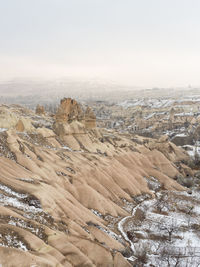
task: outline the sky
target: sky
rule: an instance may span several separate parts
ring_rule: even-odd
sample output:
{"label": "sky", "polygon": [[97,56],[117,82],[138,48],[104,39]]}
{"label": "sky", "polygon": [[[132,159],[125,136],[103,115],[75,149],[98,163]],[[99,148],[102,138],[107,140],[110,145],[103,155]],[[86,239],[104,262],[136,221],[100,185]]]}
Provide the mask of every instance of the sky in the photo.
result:
{"label": "sky", "polygon": [[200,0],[195,0],[0,0],[0,80],[28,77],[51,78],[69,77],[92,79],[104,79],[135,86],[167,87],[176,86],[200,86]]}

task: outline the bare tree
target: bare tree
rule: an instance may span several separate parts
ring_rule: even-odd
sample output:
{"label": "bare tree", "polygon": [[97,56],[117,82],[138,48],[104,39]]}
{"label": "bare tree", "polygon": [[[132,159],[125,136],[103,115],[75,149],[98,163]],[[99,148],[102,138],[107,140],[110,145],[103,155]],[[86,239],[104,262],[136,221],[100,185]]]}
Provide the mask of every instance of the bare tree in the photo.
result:
{"label": "bare tree", "polygon": [[134,248],[135,248],[134,256],[137,258],[138,263],[143,264],[147,263],[148,261],[148,254],[151,254],[151,247],[149,243],[147,242],[145,243],[135,244]]}
{"label": "bare tree", "polygon": [[159,258],[161,262],[166,262],[168,267],[176,267],[181,266],[182,260],[183,255],[181,250],[175,250],[174,248],[166,247],[167,246],[163,247],[161,251],[160,252],[160,256]]}
{"label": "bare tree", "polygon": [[169,199],[168,192],[164,192],[157,200],[156,204],[156,208],[158,211],[159,212],[164,212],[162,211],[167,210],[168,212],[169,208]]}
{"label": "bare tree", "polygon": [[158,263],[160,267],[162,264],[162,262],[166,262],[167,266],[170,267],[182,267],[180,266],[189,267],[199,267],[200,265],[200,258],[196,253],[195,248],[188,247],[184,248],[180,248],[167,246],[161,248],[158,259],[159,262]]}
{"label": "bare tree", "polygon": [[172,240],[172,238],[173,234],[177,233],[179,229],[179,225],[177,223],[177,219],[176,221],[173,217],[171,221],[172,222],[166,222],[165,220],[161,220],[159,223],[159,226],[160,230],[165,232],[166,234],[167,232],[168,237],[168,241],[171,242]]}

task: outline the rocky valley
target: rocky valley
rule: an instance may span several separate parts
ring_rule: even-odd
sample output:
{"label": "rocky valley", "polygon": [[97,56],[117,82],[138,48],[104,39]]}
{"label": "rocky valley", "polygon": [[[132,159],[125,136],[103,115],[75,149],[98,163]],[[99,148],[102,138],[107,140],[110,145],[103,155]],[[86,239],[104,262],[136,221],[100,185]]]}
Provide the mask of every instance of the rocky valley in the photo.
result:
{"label": "rocky valley", "polygon": [[3,267],[18,266],[26,267],[47,266],[73,266],[80,267],[99,266],[112,267],[147,266],[199,266],[200,218],[200,167],[199,152],[200,132],[199,128],[200,118],[200,98],[194,94],[191,98],[183,97],[166,98],[166,96],[125,100],[112,103],[103,101],[84,100],[82,105],[72,98],[63,98],[53,112],[47,111],[40,104],[29,110],[25,105],[4,104],[0,105],[0,263]]}
{"label": "rocky valley", "polygon": [[7,0],[0,3],[0,267],[200,267],[200,77],[199,73],[200,51],[200,1],[180,0],[129,0],[125,1],[111,0]]}

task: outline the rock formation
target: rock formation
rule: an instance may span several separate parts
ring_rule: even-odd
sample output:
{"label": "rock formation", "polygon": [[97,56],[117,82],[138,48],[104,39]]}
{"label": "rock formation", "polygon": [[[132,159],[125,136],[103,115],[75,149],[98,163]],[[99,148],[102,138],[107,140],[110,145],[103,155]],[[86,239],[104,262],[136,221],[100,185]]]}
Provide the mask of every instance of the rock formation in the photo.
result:
{"label": "rock formation", "polygon": [[44,115],[45,113],[45,111],[44,106],[42,106],[38,104],[36,108],[36,114],[40,115]]}
{"label": "rock formation", "polygon": [[88,129],[92,129],[96,127],[96,117],[94,113],[90,107],[87,107],[86,111],[85,112],[85,127]]}
{"label": "rock formation", "polygon": [[96,127],[96,118],[92,110],[88,107],[84,113],[81,107],[77,102],[77,101],[70,98],[65,98],[63,99],[62,99],[59,106],[55,117],[54,128],[55,133],[61,136],[72,134],[82,134],[86,133],[86,129],[92,129]]}
{"label": "rock formation", "polygon": [[[124,135],[104,130],[98,136],[94,134],[95,130],[86,130],[95,126],[95,116],[89,108],[84,112],[76,101],[68,98],[62,100],[55,118],[54,127],[54,132],[44,125],[29,133],[23,134],[13,130],[0,133],[0,245],[0,264],[7,267],[16,266],[25,267],[29,266],[90,267],[100,266],[111,267],[131,267],[131,263],[123,256],[128,244],[117,230],[118,222],[126,216],[131,216],[132,208],[136,204],[132,197],[144,194],[155,197],[147,182],[150,177],[155,177],[166,189],[177,190],[186,190],[174,180],[182,171],[176,167],[176,162],[187,161],[188,157],[184,151],[164,139],[159,143],[155,140],[136,136],[133,141],[131,135]],[[46,115],[42,119],[50,123],[51,119]],[[22,123],[18,122],[18,130],[23,130]]]}
{"label": "rock formation", "polygon": [[83,120],[84,116],[83,112],[80,106],[77,102],[77,101],[70,98],[63,98],[60,103],[60,105],[56,114],[56,122],[69,123],[73,121],[74,120],[80,121]]}
{"label": "rock formation", "polygon": [[175,111],[174,108],[171,108],[170,112],[169,113],[170,118],[169,116],[169,118],[172,123],[174,120],[175,115]]}
{"label": "rock formation", "polygon": [[22,132],[25,130],[25,127],[22,121],[23,120],[19,120],[16,125],[15,127],[17,131]]}
{"label": "rock formation", "polygon": [[[0,128],[11,129],[16,129],[19,131],[26,131],[30,132],[34,131],[34,126],[33,128],[31,116],[28,119],[28,116],[25,116],[25,112],[22,116],[21,112],[24,113],[18,108],[20,107],[13,106],[15,107],[10,107],[4,105],[0,106]],[[22,107],[21,109],[24,111]]]}

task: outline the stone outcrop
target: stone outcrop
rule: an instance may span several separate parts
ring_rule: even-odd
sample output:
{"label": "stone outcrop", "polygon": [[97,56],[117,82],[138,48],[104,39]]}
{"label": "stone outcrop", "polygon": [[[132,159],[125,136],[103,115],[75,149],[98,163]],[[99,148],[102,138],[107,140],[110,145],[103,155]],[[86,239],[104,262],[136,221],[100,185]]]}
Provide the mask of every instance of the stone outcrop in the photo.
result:
{"label": "stone outcrop", "polygon": [[86,111],[85,112],[85,126],[87,129],[91,129],[96,127],[96,117],[94,113],[90,107],[87,107]]}
{"label": "stone outcrop", "polygon": [[170,138],[166,135],[164,135],[160,137],[158,141],[159,143],[163,143],[168,141],[169,139]]}
{"label": "stone outcrop", "polygon": [[172,109],[170,110],[169,114],[170,118],[169,116],[171,122],[175,121],[174,120],[175,115],[175,111],[174,108],[170,108]]}
{"label": "stone outcrop", "polygon": [[[178,161],[184,160],[187,162],[188,157],[183,151],[163,138],[161,144],[155,140],[136,136],[134,141],[131,136],[108,132],[105,128],[99,137],[95,137],[95,130],[87,131],[85,121],[90,120],[95,122],[95,116],[89,107],[80,119],[78,103],[65,99],[61,104],[62,115],[54,125],[60,127],[57,131],[62,133],[65,137],[56,136],[52,130],[44,126],[36,129],[30,133],[22,134],[18,132],[26,125],[24,116],[16,121],[18,130],[12,130],[0,133],[0,183],[1,199],[0,212],[1,216],[0,227],[1,242],[0,251],[0,263],[4,266],[19,266],[23,267],[30,266],[58,266],[62,267],[83,266],[92,267],[99,266],[130,267],[131,265],[124,256],[128,243],[121,242],[121,238],[117,230],[118,218],[132,215],[132,205],[136,205],[132,197],[144,194],[153,195],[152,191],[147,182],[148,177],[156,177],[163,187],[170,190],[185,190],[174,179],[181,174],[174,164]],[[46,114],[41,120],[50,120]],[[72,122],[70,118],[75,118]]]}
{"label": "stone outcrop", "polygon": [[86,134],[84,124],[81,124],[83,123],[76,121],[74,121],[69,124],[67,123],[55,122],[53,128],[55,133],[59,136],[69,135],[80,134]]}
{"label": "stone outcrop", "polygon": [[19,120],[16,125],[15,127],[18,132],[23,132],[25,129],[25,127],[22,121],[23,120]]}
{"label": "stone outcrop", "polygon": [[44,106],[42,106],[38,104],[36,108],[36,114],[40,115],[44,115],[45,114],[45,110]]}
{"label": "stone outcrop", "polygon": [[56,122],[69,123],[73,121],[73,120],[77,120],[80,121],[84,119],[84,114],[82,110],[80,105],[78,104],[76,100],[69,98],[63,98],[60,103],[60,105],[57,111],[56,116]]}
{"label": "stone outcrop", "polygon": [[21,114],[20,115],[20,110],[15,107],[14,108],[8,107],[2,105],[1,107],[0,105],[0,128],[8,129],[15,129],[18,131],[24,131],[29,132],[34,131],[34,128],[32,124],[32,120],[31,117],[26,117]]}
{"label": "stone outcrop", "polygon": [[65,98],[61,100],[61,101],[56,114],[53,128],[55,133],[60,136],[62,135],[77,134],[84,134],[86,129],[92,129],[96,127],[96,117],[93,112],[91,108],[88,107],[85,112],[83,110],[80,105],[76,100],[69,98]]}

